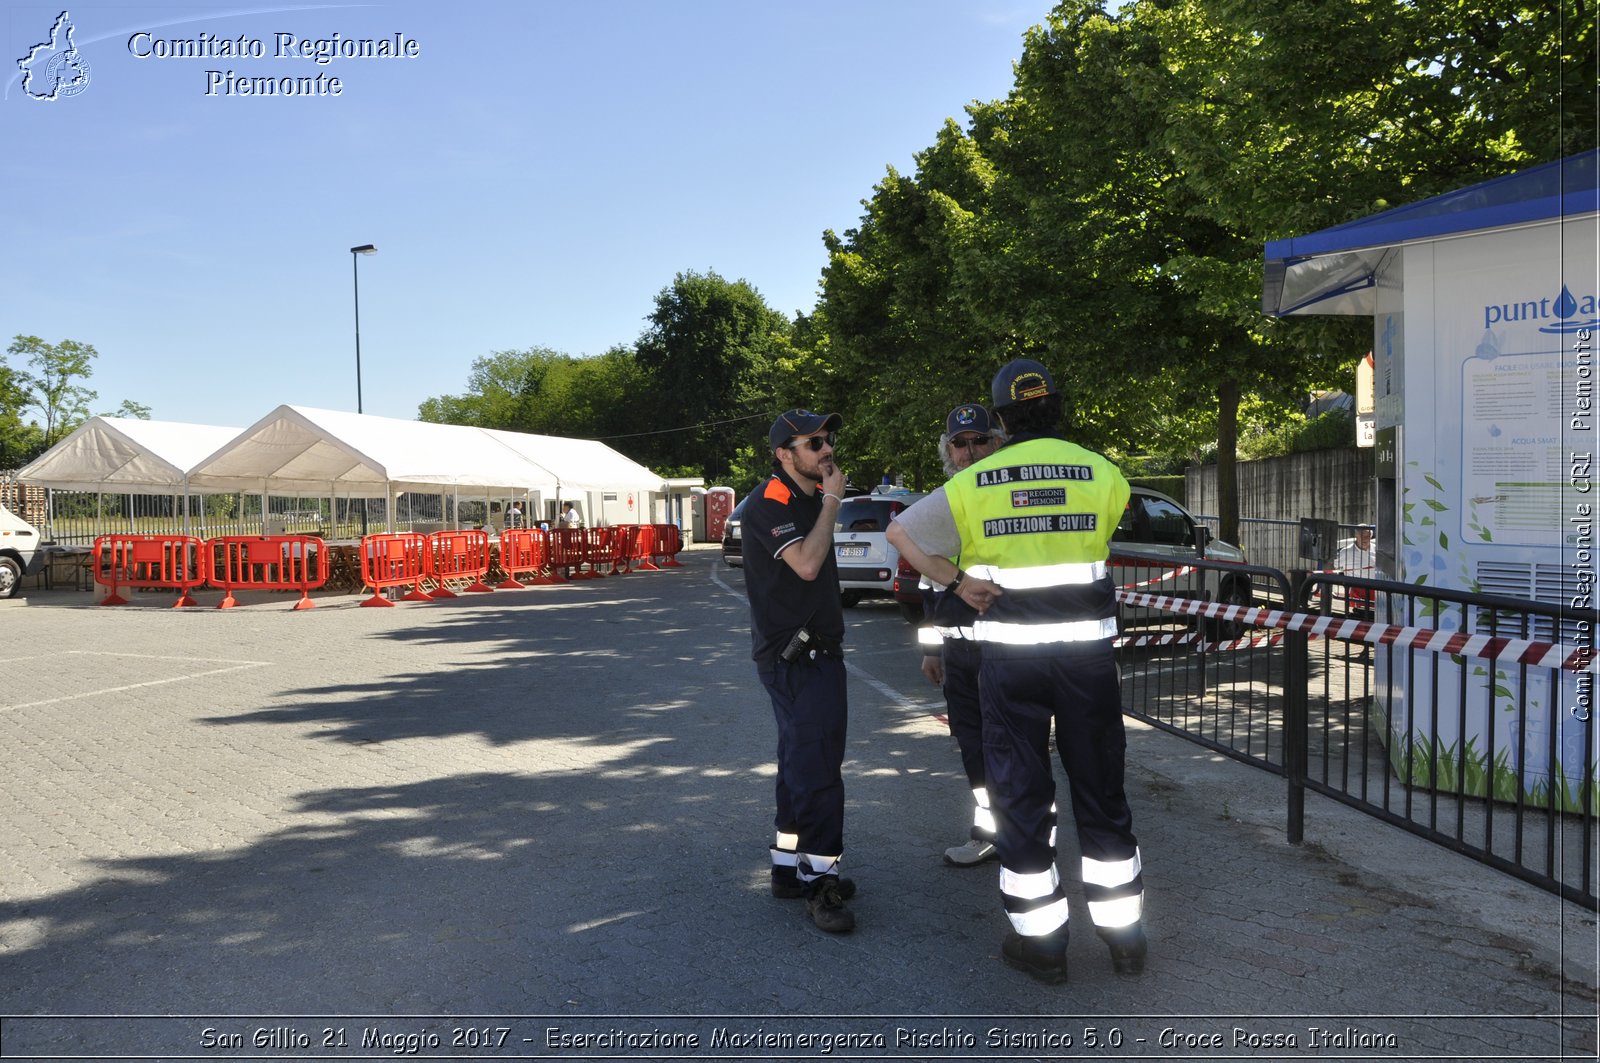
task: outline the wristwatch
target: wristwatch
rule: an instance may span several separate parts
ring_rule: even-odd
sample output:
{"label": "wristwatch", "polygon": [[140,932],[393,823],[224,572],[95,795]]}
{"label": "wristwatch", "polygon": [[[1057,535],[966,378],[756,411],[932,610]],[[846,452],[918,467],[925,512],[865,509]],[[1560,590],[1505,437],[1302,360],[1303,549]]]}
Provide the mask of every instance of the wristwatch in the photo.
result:
{"label": "wristwatch", "polygon": [[966,573],[959,566],[953,580],[944,587],[947,592],[955,592],[958,587],[966,577]]}

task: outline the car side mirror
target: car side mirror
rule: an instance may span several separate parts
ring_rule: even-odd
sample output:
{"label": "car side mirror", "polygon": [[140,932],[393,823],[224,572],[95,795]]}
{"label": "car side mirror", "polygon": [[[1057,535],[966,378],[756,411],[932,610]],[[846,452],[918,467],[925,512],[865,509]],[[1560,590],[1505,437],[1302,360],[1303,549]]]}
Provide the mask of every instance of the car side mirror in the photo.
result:
{"label": "car side mirror", "polygon": [[1194,536],[1196,551],[1199,556],[1204,557],[1212,535],[1208,527],[1197,523],[1194,527]]}

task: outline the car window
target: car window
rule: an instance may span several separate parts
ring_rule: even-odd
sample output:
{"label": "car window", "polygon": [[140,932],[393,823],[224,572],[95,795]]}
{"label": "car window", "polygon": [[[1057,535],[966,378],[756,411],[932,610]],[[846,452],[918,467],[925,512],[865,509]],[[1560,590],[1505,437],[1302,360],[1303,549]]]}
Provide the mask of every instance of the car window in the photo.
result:
{"label": "car window", "polygon": [[1150,542],[1148,518],[1144,509],[1144,499],[1138,495],[1132,495],[1127,504],[1121,519],[1112,536],[1112,542],[1145,543]]}
{"label": "car window", "polygon": [[1192,546],[1194,542],[1193,527],[1186,513],[1171,503],[1155,498],[1144,498],[1144,507],[1150,530],[1149,540],[1157,544],[1172,546]]}
{"label": "car window", "polygon": [[840,506],[835,525],[835,532],[880,532],[885,530],[894,516],[905,508],[907,504],[904,500],[865,496],[857,496],[845,500]]}

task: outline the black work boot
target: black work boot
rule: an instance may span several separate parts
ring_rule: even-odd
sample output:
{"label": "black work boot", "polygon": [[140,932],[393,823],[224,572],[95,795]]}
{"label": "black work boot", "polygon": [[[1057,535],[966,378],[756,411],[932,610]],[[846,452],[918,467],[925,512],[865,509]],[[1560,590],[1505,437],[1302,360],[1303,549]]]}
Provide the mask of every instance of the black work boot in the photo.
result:
{"label": "black work boot", "polygon": [[805,901],[808,913],[818,928],[828,933],[847,933],[855,928],[855,916],[845,905],[841,880],[837,876],[828,875],[814,880],[807,885]]}
{"label": "black work boot", "polygon": [[[771,892],[774,897],[781,899],[802,899],[805,895],[805,884],[792,866],[773,865],[771,876]],[[852,879],[841,877],[837,880],[841,899],[850,900],[856,893],[856,885]]]}
{"label": "black work boot", "polygon": [[1066,956],[1068,940],[1068,930],[1064,926],[1049,934],[1041,936],[1025,936],[1013,931],[1008,934],[1002,945],[1002,958],[1006,964],[1024,972],[1039,981],[1049,984],[1062,984],[1068,981]]}
{"label": "black work boot", "polygon": [[1138,975],[1143,972],[1148,948],[1147,939],[1140,922],[1126,927],[1111,929],[1098,929],[1098,934],[1108,945],[1115,973],[1121,975]]}

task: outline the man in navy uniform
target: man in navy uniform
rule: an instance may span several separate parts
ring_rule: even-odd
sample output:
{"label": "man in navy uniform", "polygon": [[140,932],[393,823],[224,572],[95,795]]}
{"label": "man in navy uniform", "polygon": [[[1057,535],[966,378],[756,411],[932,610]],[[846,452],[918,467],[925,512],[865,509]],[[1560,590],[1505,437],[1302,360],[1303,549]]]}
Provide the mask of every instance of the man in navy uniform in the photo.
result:
{"label": "man in navy uniform", "polygon": [[980,653],[979,680],[987,787],[997,825],[1002,903],[1013,928],[1001,945],[1002,960],[1044,982],[1067,981],[1068,904],[1055,863],[1055,786],[1048,745],[1053,722],[1060,759],[1067,771],[1091,922],[1108,947],[1118,974],[1142,973],[1147,949],[1142,923],[1141,861],[1123,781],[1126,744],[1113,642],[1116,631],[1114,585],[1108,573],[1109,542],[1130,497],[1130,487],[1115,465],[1059,435],[1062,401],[1048,369],[1034,360],[1018,359],[1003,366],[991,385],[994,408],[1010,439],[1001,449],[957,474],[945,486],[899,515],[887,536],[913,566],[980,612],[972,628]]}
{"label": "man in navy uniform", "polygon": [[807,911],[817,927],[833,934],[852,931],[856,920],[846,904],[855,886],[838,872],[843,851],[844,792],[841,772],[847,725],[846,678],[842,656],[844,625],[833,543],[833,530],[846,480],[834,461],[833,445],[840,416],[793,409],[777,418],[769,430],[774,472],[745,502],[742,519],[744,579],[751,610],[753,657],[772,704],[778,731],[775,839],[770,849],[773,896],[805,899]]}
{"label": "man in navy uniform", "polygon": [[[981,716],[978,687],[979,652],[970,627],[976,613],[956,596],[947,594],[923,577],[919,584],[924,598],[925,622],[917,630],[922,656],[921,672],[944,691],[949,729],[957,742],[963,768],[974,797],[974,809],[967,842],[945,849],[944,862],[955,867],[975,867],[997,856],[994,821],[985,784]],[[945,475],[949,477],[993,453],[1003,440],[987,409],[977,404],[962,404],[947,414],[946,429],[939,441]]]}

